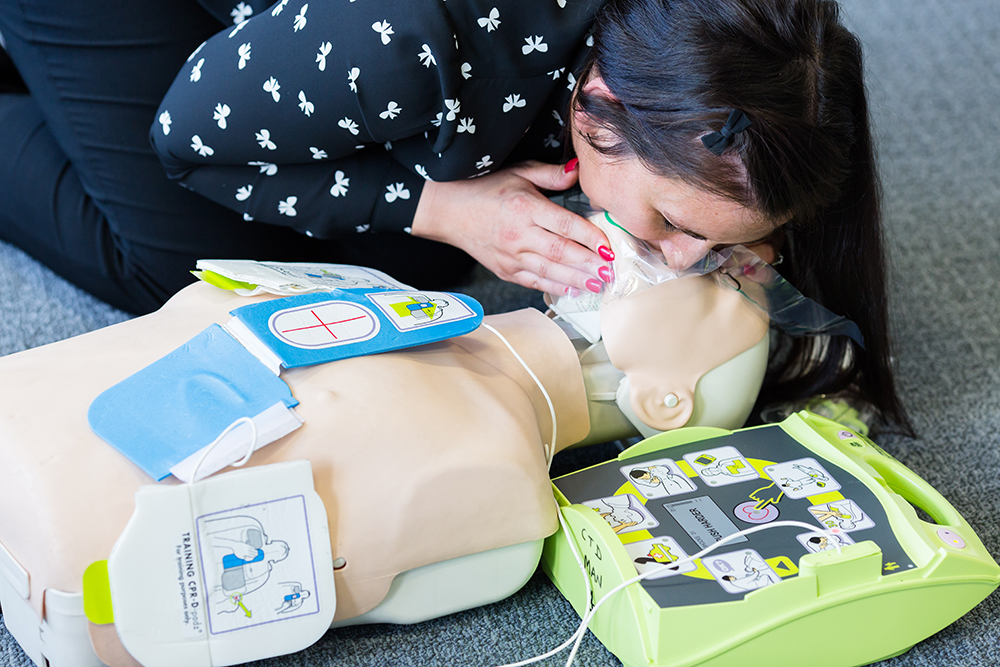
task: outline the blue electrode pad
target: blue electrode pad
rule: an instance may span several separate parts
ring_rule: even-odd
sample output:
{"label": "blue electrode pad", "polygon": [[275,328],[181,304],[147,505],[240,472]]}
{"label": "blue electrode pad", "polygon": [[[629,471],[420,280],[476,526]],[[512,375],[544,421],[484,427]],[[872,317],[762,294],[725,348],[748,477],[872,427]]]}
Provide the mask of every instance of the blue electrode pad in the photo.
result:
{"label": "blue electrode pad", "polygon": [[97,435],[114,446],[154,479],[161,480],[170,475],[171,468],[210,443],[232,423],[242,417],[254,417],[278,403],[290,409],[298,404],[287,385],[258,361],[252,354],[217,324],[213,324],[179,348],[103,392],[92,403],[87,413],[90,426]]}
{"label": "blue electrode pad", "polygon": [[280,368],[294,368],[422,345],[469,333],[478,327],[483,317],[482,307],[473,298],[459,294],[411,290],[345,289],[327,293],[315,292],[246,305],[231,311],[234,318],[225,328],[277,374]]}

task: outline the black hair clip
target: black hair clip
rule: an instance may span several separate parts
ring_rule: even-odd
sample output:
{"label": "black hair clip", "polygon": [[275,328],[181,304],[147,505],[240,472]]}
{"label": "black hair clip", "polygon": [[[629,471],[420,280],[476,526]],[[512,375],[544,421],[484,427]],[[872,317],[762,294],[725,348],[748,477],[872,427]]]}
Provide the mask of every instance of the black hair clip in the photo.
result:
{"label": "black hair clip", "polygon": [[716,155],[722,155],[725,149],[732,145],[733,137],[750,127],[752,123],[742,110],[734,109],[730,114],[727,121],[720,131],[710,133],[702,137],[702,141],[706,148]]}

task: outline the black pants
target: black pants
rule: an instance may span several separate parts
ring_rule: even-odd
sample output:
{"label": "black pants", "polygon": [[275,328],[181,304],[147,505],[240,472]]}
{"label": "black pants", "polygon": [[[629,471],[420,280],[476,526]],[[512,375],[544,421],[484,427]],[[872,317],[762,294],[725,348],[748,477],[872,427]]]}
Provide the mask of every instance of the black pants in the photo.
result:
{"label": "black pants", "polygon": [[471,258],[453,248],[402,234],[358,235],[343,241],[319,241],[287,229],[243,220],[241,216],[183,189],[168,179],[149,146],[148,133],[160,101],[189,54],[204,40],[224,27],[194,0],[147,2],[40,0],[23,2],[0,0],[0,28],[10,60],[0,49],[0,239],[26,251],[72,283],[119,308],[140,314],[152,310],[192,279],[190,272],[198,258],[237,258],[282,261],[321,261],[368,265],[421,288],[452,286],[474,266]]}

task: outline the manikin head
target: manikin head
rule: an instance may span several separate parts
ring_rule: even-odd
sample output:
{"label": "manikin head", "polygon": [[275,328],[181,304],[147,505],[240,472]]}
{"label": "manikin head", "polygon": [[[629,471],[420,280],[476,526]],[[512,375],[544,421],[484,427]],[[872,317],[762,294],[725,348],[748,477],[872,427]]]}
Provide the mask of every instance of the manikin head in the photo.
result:
{"label": "manikin head", "polygon": [[[600,305],[601,342],[585,350],[580,359],[590,395],[603,397],[590,402],[592,432],[586,441],[596,442],[623,437],[621,429],[636,429],[643,437],[685,426],[705,425],[733,429],[743,426],[757,398],[768,362],[768,318],[765,297],[750,280],[738,290],[730,277],[701,263],[699,268],[681,272],[672,271],[655,248],[629,235],[603,214],[593,214],[590,219],[604,231],[616,255],[614,280],[606,287]],[[761,262],[744,250],[742,257],[751,257],[759,266]]]}

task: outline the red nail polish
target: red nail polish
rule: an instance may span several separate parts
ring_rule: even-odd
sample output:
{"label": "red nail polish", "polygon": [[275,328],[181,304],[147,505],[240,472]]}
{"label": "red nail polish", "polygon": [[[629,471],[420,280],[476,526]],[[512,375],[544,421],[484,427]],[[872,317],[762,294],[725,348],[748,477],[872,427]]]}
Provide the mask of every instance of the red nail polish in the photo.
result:
{"label": "red nail polish", "polygon": [[606,283],[610,283],[612,279],[613,275],[612,271],[609,267],[605,266],[601,266],[597,272],[600,278]]}
{"label": "red nail polish", "polygon": [[594,293],[599,293],[602,288],[602,284],[598,280],[594,279],[589,279],[586,283],[587,288]]}
{"label": "red nail polish", "polygon": [[569,173],[573,171],[577,168],[579,160],[574,157],[567,162],[564,167],[564,173]]}
{"label": "red nail polish", "polygon": [[614,252],[606,246],[602,245],[598,247],[598,254],[606,261],[613,261],[615,257]]}

